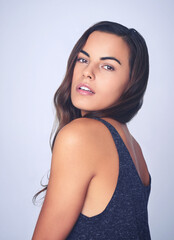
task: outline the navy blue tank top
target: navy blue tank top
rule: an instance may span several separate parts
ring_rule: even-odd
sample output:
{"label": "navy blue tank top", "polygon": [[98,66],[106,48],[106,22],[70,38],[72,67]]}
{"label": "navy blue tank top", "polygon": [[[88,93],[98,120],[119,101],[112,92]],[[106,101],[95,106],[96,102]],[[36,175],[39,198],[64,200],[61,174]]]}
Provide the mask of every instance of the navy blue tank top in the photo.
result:
{"label": "navy blue tank top", "polygon": [[148,216],[147,207],[151,186],[151,176],[150,178],[150,182],[148,186],[145,186],[142,182],[138,174],[132,159],[122,139],[114,127],[109,123],[102,119],[98,118],[93,118],[104,123],[109,130],[112,136],[116,146],[118,152],[119,158],[119,172],[116,189],[115,190],[110,201],[104,211],[101,213],[92,217],[88,217],[80,213],[79,217],[77,221],[69,235],[66,239],[69,240],[136,240],[147,240],[151,239],[150,234],[148,222]]}

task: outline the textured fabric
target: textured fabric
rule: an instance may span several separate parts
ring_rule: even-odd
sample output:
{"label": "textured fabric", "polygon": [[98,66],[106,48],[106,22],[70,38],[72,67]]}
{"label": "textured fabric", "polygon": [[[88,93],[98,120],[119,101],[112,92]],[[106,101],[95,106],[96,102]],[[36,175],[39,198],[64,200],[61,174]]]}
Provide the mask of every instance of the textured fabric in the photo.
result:
{"label": "textured fabric", "polygon": [[112,125],[104,120],[99,118],[94,118],[105,124],[111,133],[117,149],[119,157],[119,174],[116,188],[113,194],[111,199],[103,212],[95,216],[91,217],[86,216],[81,213],[76,223],[68,237],[65,239],[70,240],[133,240],[147,240],[151,239],[150,234],[148,223],[148,218],[147,205],[151,187],[151,176],[150,178],[150,182],[148,186],[144,186],[138,174],[132,159],[125,144],[116,130]]}

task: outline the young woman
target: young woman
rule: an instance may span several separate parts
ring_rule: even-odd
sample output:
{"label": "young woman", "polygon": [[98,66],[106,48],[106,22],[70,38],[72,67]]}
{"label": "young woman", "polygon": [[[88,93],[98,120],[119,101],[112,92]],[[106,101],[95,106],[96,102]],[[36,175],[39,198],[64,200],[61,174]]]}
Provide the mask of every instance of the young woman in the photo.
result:
{"label": "young woman", "polygon": [[67,71],[63,82],[55,94],[54,101],[59,122],[59,127],[55,135],[52,146],[53,154],[49,182],[46,188],[46,195],[44,201],[33,236],[32,240],[61,240],[65,239],[84,240],[141,239],[146,240],[150,239],[150,235],[148,223],[147,205],[150,192],[151,180],[140,146],[130,133],[126,125],[141,108],[144,94],[147,84],[149,69],[148,52],[144,39],[136,30],[127,28],[119,24],[105,21],[97,23],[85,32],[74,47],[68,61]]}

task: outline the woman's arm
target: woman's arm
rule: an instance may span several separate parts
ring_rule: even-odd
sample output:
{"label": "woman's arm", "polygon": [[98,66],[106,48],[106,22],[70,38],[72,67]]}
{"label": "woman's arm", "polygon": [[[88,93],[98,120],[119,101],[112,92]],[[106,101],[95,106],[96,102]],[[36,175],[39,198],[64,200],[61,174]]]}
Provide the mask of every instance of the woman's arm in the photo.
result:
{"label": "woman's arm", "polygon": [[88,187],[91,180],[95,174],[94,169],[95,169],[94,165],[95,159],[93,154],[95,149],[91,140],[91,134],[85,122],[86,120],[80,119],[82,120],[76,120],[64,127],[59,133],[56,139],[53,151],[51,169],[47,192],[45,198],[35,229],[32,240],[64,240],[66,238],[73,227],[82,209]]}

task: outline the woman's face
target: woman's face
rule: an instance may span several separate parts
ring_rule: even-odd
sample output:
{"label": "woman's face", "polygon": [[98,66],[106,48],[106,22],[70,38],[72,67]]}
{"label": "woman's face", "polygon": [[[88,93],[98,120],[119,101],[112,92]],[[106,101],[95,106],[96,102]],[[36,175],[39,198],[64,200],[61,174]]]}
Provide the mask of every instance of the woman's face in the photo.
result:
{"label": "woman's face", "polygon": [[71,100],[73,105],[77,108],[81,110],[82,116],[86,113],[90,111],[96,111],[106,109],[112,106],[117,101],[124,91],[126,87],[129,80],[129,74],[130,70],[129,65],[129,49],[127,45],[122,38],[116,35],[108,33],[98,31],[94,31],[88,38],[83,48],[79,53],[77,59],[74,69],[72,81],[71,92]]}

